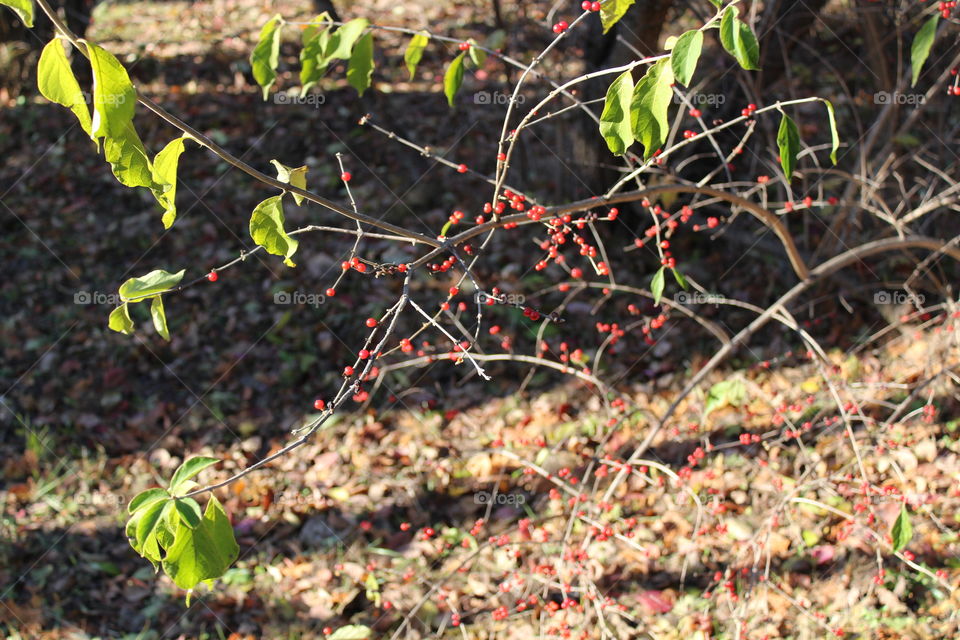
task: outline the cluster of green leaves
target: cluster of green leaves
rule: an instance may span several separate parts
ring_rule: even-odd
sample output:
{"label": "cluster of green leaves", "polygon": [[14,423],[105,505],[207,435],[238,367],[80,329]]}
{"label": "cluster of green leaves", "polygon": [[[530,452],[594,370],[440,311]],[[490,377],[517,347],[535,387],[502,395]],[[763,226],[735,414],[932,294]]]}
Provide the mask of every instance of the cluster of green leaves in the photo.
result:
{"label": "cluster of green leaves", "polygon": [[151,301],[150,313],[156,331],[166,340],[170,339],[166,316],[162,298],[162,294],[169,291],[178,285],[184,276],[185,269],[173,274],[163,270],[155,270],[143,276],[129,279],[120,287],[119,294],[122,303],[111,312],[108,325],[110,329],[128,335],[132,334],[135,326],[130,313],[130,305],[149,300]]}
{"label": "cluster of green leaves", "polygon": [[203,512],[195,499],[184,496],[199,486],[191,479],[208,467],[218,462],[217,458],[195,457],[185,461],[175,472],[166,488],[154,488],[141,492],[131,500],[128,506],[129,517],[125,529],[129,542],[134,550],[152,563],[158,571],[161,567],[179,588],[192,590],[201,582],[210,583],[222,576],[239,555],[239,549],[230,520],[216,497],[211,494]]}
{"label": "cluster of green leaves", "polygon": [[162,223],[166,229],[174,223],[176,216],[175,200],[179,159],[184,150],[184,136],[173,140],[151,159],[136,131],[133,120],[137,98],[136,92],[125,69],[114,56],[94,43],[81,41],[90,59],[92,72],[93,112],[91,116],[85,95],[73,72],[62,41],[55,37],[43,48],[38,67],[38,88],[44,97],[71,110],[75,114],[82,129],[99,147],[102,142],[104,156],[118,181],[128,187],[143,187],[149,189],[163,209]]}
{"label": "cluster of green leaves", "polygon": [[[334,60],[348,60],[347,81],[361,96],[370,88],[375,65],[373,33],[366,18],[356,18],[337,27],[326,12],[316,17],[303,31],[301,37],[300,68],[301,98],[319,83]],[[284,19],[278,14],[264,25],[250,59],[254,78],[262,90],[265,100],[276,81]],[[487,59],[486,49],[496,49],[502,46],[506,36],[503,31],[495,31],[487,40],[482,47],[472,40],[467,40],[472,46],[452,59],[445,71],[443,89],[451,108],[455,97],[462,85],[467,60],[479,69]],[[415,77],[416,70],[430,41],[430,34],[424,31],[412,35],[405,50],[404,63],[411,80]]]}

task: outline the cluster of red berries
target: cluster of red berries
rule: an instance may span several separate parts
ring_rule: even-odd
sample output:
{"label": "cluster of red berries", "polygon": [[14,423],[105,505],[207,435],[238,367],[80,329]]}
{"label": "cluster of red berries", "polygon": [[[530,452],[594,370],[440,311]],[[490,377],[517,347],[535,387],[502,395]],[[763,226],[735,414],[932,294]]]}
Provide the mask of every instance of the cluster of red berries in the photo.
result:
{"label": "cluster of red berries", "polygon": [[584,0],[581,4],[581,8],[585,11],[599,12],[601,9],[601,2],[596,1]]}
{"label": "cluster of red berries", "polygon": [[752,116],[757,109],[757,105],[753,103],[749,103],[747,107],[741,110],[741,115],[748,118]]}
{"label": "cluster of red berries", "polygon": [[956,0],[951,0],[947,1],[942,1],[938,3],[938,10],[940,11],[942,19],[948,19],[952,11],[957,5]]}
{"label": "cluster of red berries", "polygon": [[459,43],[458,47],[460,51],[468,51],[471,47],[471,43],[467,42],[463,42]]}
{"label": "cluster of red berries", "polygon": [[691,117],[695,118],[699,118],[702,116],[702,112],[699,108],[693,107],[691,107],[688,112],[690,116]]}
{"label": "cluster of red berries", "polygon": [[361,273],[365,273],[367,270],[367,265],[361,261],[358,257],[355,256],[348,261],[341,262],[341,268],[344,272],[352,268]]}
{"label": "cluster of red berries", "polygon": [[553,25],[552,29],[554,33],[559,34],[563,33],[568,29],[569,25],[566,21],[561,20],[557,23]]}

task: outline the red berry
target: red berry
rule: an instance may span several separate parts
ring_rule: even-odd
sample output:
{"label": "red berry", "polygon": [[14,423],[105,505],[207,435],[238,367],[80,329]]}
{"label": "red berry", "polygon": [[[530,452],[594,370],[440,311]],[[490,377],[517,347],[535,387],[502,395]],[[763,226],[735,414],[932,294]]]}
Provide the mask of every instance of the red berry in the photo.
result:
{"label": "red berry", "polygon": [[700,109],[693,107],[688,112],[690,116],[694,118],[698,118],[702,116],[702,113]]}
{"label": "red berry", "polygon": [[367,349],[363,349],[359,351],[358,355],[360,359],[365,360],[369,358],[370,357],[370,353]]}
{"label": "red berry", "polygon": [[325,409],[325,401],[322,399],[316,399],[314,403],[314,407],[316,410],[321,411]]}
{"label": "red berry", "polygon": [[327,288],[325,292],[327,297],[334,297],[337,291],[333,288]]}
{"label": "red berry", "polygon": [[685,130],[683,133],[683,137],[686,139],[690,139],[696,136],[697,135],[694,131],[690,130]]}
{"label": "red berry", "polygon": [[322,629],[323,634],[326,635],[330,635],[333,633],[333,629],[331,627],[327,626]]}
{"label": "red berry", "polygon": [[467,165],[462,163],[458,165],[457,170],[460,173],[466,173],[468,169]]}
{"label": "red berry", "polygon": [[601,10],[601,2],[597,1],[595,1],[591,3],[591,11],[598,12]]}
{"label": "red berry", "polygon": [[343,371],[343,375],[347,377],[353,376],[354,372],[354,368],[351,366],[345,366]]}
{"label": "red berry", "polygon": [[589,11],[591,8],[592,2],[589,0],[584,0],[581,4],[581,8],[585,11]]}
{"label": "red berry", "polygon": [[365,323],[367,327],[372,328],[376,327],[378,323],[376,319],[371,317],[367,319]]}
{"label": "red berry", "polygon": [[719,224],[719,222],[718,218],[714,217],[708,217],[707,222],[707,226],[712,229],[712,228],[716,228]]}
{"label": "red berry", "polygon": [[461,42],[458,46],[459,50],[464,51],[466,51],[470,49],[470,43],[466,42]]}
{"label": "red berry", "polygon": [[408,522],[404,522],[400,524],[400,528],[402,531],[406,531],[410,529],[412,525]]}
{"label": "red berry", "polygon": [[456,296],[459,292],[459,288],[454,286],[455,287],[450,287],[449,292],[450,296]]}
{"label": "red berry", "polygon": [[216,271],[212,270],[207,274],[206,278],[211,282],[216,282],[218,279],[218,274]]}
{"label": "red berry", "polygon": [[341,180],[344,182],[348,182],[351,180],[352,176],[350,172],[344,171],[341,175]]}

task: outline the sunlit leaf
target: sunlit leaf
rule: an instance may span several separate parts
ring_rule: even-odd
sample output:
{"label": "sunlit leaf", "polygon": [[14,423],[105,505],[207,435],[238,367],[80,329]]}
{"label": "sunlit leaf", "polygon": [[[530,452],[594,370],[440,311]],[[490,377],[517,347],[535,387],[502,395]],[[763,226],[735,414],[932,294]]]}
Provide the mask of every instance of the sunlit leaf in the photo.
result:
{"label": "sunlit leaf", "polygon": [[796,163],[796,159],[800,149],[800,142],[799,131],[794,121],[783,112],[777,136],[777,142],[779,150],[781,165],[784,171],[785,176],[788,182],[791,180]]}
{"label": "sunlit leaf", "polygon": [[668,112],[673,93],[671,86],[674,80],[670,60],[662,60],[651,66],[635,87],[630,108],[631,120],[634,138],[644,146],[644,158],[650,158],[666,141],[669,130]]}
{"label": "sunlit leaf", "polygon": [[152,190],[157,200],[164,209],[162,220],[165,229],[169,229],[175,221],[176,215],[176,207],[177,175],[179,159],[185,148],[183,136],[170,141],[155,157],[152,164],[152,177],[154,184]]}
{"label": "sunlit leaf", "polygon": [[374,44],[372,32],[368,32],[357,41],[350,56],[347,74],[347,82],[357,91],[360,96],[371,86],[371,80],[374,67]]}
{"label": "sunlit leaf", "polygon": [[720,30],[720,37],[721,43],[725,50],[735,58],[742,68],[749,70],[759,69],[759,44],[750,27],[738,18],[738,7],[731,5],[725,9],[721,19]]}
{"label": "sunlit leaf", "polygon": [[29,28],[34,27],[34,9],[32,0],[0,0],[0,5],[8,6],[14,11],[25,25]]}
{"label": "sunlit leaf", "polygon": [[173,274],[162,270],[155,270],[145,275],[129,279],[120,287],[119,293],[123,301],[138,301],[151,296],[168,291],[177,285],[184,277],[185,269]]}
{"label": "sunlit leaf", "polygon": [[[306,174],[308,170],[308,166],[303,166],[295,168],[288,167],[274,159],[271,162],[277,170],[277,179],[282,182],[286,183],[303,190],[306,190]],[[297,205],[302,203],[303,197],[293,192],[293,197]]]}
{"label": "sunlit leaf", "polygon": [[211,494],[203,517],[195,528],[191,528],[181,521],[176,531],[174,541],[162,563],[164,570],[179,588],[192,589],[202,581],[219,578],[239,556],[239,550],[230,521],[217,499]]}
{"label": "sunlit leaf", "polygon": [[911,46],[911,59],[912,77],[911,86],[915,85],[918,79],[924,64],[928,57],[935,40],[937,28],[940,17],[940,13],[936,13],[926,21],[916,35]]}
{"label": "sunlit leaf", "polygon": [[823,100],[826,106],[828,112],[828,116],[831,133],[831,142],[832,140],[830,159],[835,166],[837,162],[837,152],[840,146],[840,141],[835,114],[834,108],[832,104],[829,100]]}
{"label": "sunlit leaf", "polygon": [[299,246],[297,240],[287,234],[284,228],[284,215],[282,205],[282,196],[274,196],[263,201],[256,207],[252,213],[249,226],[251,236],[256,243],[264,248],[268,253],[284,257],[284,262],[289,266],[296,266],[290,259]]}
{"label": "sunlit leaf", "polygon": [[425,33],[417,33],[411,38],[405,51],[404,58],[405,63],[410,76],[410,80],[414,80],[416,69],[422,58],[424,50],[429,42],[429,34]]}
{"label": "sunlit leaf", "polygon": [[206,456],[196,456],[185,460],[177,469],[174,473],[170,481],[169,490],[172,494],[179,495],[185,490],[185,483],[205,469],[219,462],[220,459]]}
{"label": "sunlit leaf", "polygon": [[913,529],[909,513],[905,505],[901,505],[901,510],[892,527],[891,534],[894,552],[899,552],[908,546],[913,536]]}
{"label": "sunlit leaf", "polygon": [[152,299],[151,306],[151,317],[155,328],[160,336],[169,341],[170,337],[162,297],[158,295]]}
{"label": "sunlit leaf", "polygon": [[444,78],[444,93],[447,98],[450,107],[454,107],[454,99],[462,84],[464,75],[464,70],[463,65],[465,54],[466,53],[462,52],[452,60],[445,73]]}
{"label": "sunlit leaf", "polygon": [[695,72],[699,58],[701,54],[704,37],[702,32],[698,30],[692,30],[680,35],[671,52],[671,62],[672,70],[677,82],[687,87]]}
{"label": "sunlit leaf", "polygon": [[630,7],[634,4],[634,0],[606,0],[601,6],[601,19],[604,35],[619,21]]}
{"label": "sunlit leaf", "polygon": [[612,154],[621,155],[634,143],[634,136],[631,121],[631,103],[634,91],[634,85],[631,71],[627,70],[613,81],[607,91],[599,125],[600,132]]}
{"label": "sunlit leaf", "polygon": [[276,71],[278,67],[282,17],[278,14],[271,18],[261,29],[258,42],[252,52],[250,60],[254,78],[263,91],[263,97],[265,101],[270,89],[275,82],[277,76]]}
{"label": "sunlit leaf", "polygon": [[39,61],[37,74],[38,88],[42,95],[50,101],[70,109],[76,116],[82,128],[88,136],[92,136],[92,124],[90,112],[84,95],[74,74],[66,55],[63,42],[58,38],[54,38],[44,47]]}
{"label": "sunlit leaf", "polygon": [[113,55],[97,45],[86,41],[86,47],[89,54],[93,77],[94,110],[92,120],[93,137],[127,138],[130,134],[129,130],[135,110],[136,102],[136,93],[125,69]]}
{"label": "sunlit leaf", "polygon": [[108,327],[112,330],[128,335],[132,334],[134,329],[134,324],[130,315],[127,303],[124,303],[116,308],[110,313]]}
{"label": "sunlit leaf", "polygon": [[651,282],[651,292],[653,295],[653,299],[654,305],[659,305],[665,286],[665,267],[661,267],[654,275]]}

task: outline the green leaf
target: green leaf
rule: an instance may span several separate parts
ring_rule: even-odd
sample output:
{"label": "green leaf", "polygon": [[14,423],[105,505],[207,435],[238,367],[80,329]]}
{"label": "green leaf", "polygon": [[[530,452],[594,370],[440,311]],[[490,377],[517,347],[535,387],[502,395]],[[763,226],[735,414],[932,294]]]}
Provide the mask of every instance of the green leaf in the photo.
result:
{"label": "green leaf", "polygon": [[351,59],[354,46],[369,24],[369,21],[365,18],[356,18],[344,24],[332,34],[325,52],[325,57],[327,61],[334,59]]}
{"label": "green leaf", "polygon": [[454,99],[462,84],[464,73],[463,63],[466,52],[462,52],[452,60],[445,73],[444,78],[444,93],[447,98],[450,107],[454,107]]}
{"label": "green leaf", "polygon": [[840,146],[840,142],[834,108],[832,104],[829,100],[824,99],[823,101],[826,106],[828,112],[828,116],[831,133],[832,144],[830,157],[833,165],[837,165],[837,152]]}
{"label": "green leaf", "polygon": [[696,69],[699,58],[701,54],[704,37],[702,32],[698,30],[691,30],[681,35],[673,47],[671,54],[671,67],[677,82],[687,87]]}
{"label": "green leaf", "polygon": [[130,316],[127,303],[124,303],[113,310],[110,314],[108,324],[109,329],[128,335],[132,334],[134,329],[134,324]]}
{"label": "green leaf", "polygon": [[674,278],[679,286],[685,290],[688,288],[688,284],[684,276],[678,270],[674,268],[672,271]]}
{"label": "green leaf", "polygon": [[410,76],[410,80],[414,80],[416,69],[422,58],[425,49],[430,39],[429,34],[424,32],[414,35],[410,40],[404,54],[404,60]]}
{"label": "green leaf", "polygon": [[183,522],[192,529],[196,528],[200,524],[201,518],[201,509],[198,503],[193,498],[179,498],[174,501],[176,510]]}
{"label": "green leaf", "polygon": [[[277,168],[277,179],[282,182],[289,184],[300,189],[306,190],[306,174],[308,170],[308,166],[303,166],[296,168],[287,167],[278,161],[274,159],[270,161]],[[297,194],[293,193],[293,197],[297,205],[301,204],[303,197]]]}
{"label": "green leaf", "polygon": [[251,54],[250,60],[254,78],[263,91],[263,97],[266,101],[270,89],[275,82],[277,76],[276,71],[279,60],[279,53],[282,17],[278,14],[273,17],[262,27],[257,44]]}
{"label": "green leaf", "polygon": [[284,228],[284,216],[282,206],[282,196],[274,196],[263,201],[256,207],[252,213],[249,227],[251,236],[256,243],[264,248],[268,253],[284,257],[284,262],[289,266],[296,266],[289,258],[297,251],[298,241],[287,234]]}
{"label": "green leaf", "polygon": [[746,390],[742,380],[735,378],[714,384],[709,391],[705,405],[704,414],[705,419],[713,410],[727,405],[734,406],[739,406],[744,403],[746,396]]}
{"label": "green leaf", "polygon": [[630,111],[633,135],[645,148],[644,156],[649,159],[666,141],[669,129],[668,111],[673,93],[671,86],[674,80],[670,62],[664,59],[650,67],[645,75],[637,84],[633,93]]}
{"label": "green leaf", "polygon": [[355,88],[360,96],[370,87],[374,63],[374,48],[372,32],[368,32],[357,41],[350,58],[347,73],[347,80],[350,85]]}
{"label": "green leaf", "polygon": [[665,286],[665,267],[661,267],[654,275],[651,282],[651,292],[653,296],[654,305],[659,305]]}
{"label": "green leaf", "polygon": [[125,69],[114,56],[102,48],[92,43],[84,41],[89,54],[93,77],[94,110],[92,120],[93,137],[108,137],[126,139],[130,134],[130,127],[133,117],[137,99],[136,92]]}
{"label": "green leaf", "polygon": [[153,188],[154,184],[151,163],[146,150],[131,121],[126,123],[121,134],[104,138],[104,155],[114,175],[121,184],[130,187],[142,187]]}
{"label": "green leaf", "polygon": [[603,33],[606,34],[624,15],[630,6],[634,4],[634,0],[606,0],[601,6],[601,20],[603,28]]}
{"label": "green leaf", "polygon": [[128,512],[132,514],[144,507],[157,501],[170,497],[168,492],[164,489],[160,488],[150,488],[136,495],[128,504]]}
{"label": "green leaf", "polygon": [[364,625],[349,625],[337,629],[332,635],[328,636],[327,640],[366,640],[372,636],[372,630]]}
{"label": "green leaf", "polygon": [[909,513],[905,505],[901,505],[901,509],[899,514],[893,525],[891,532],[891,536],[893,541],[893,552],[899,552],[908,546],[913,536],[913,528],[911,522]]}
{"label": "green leaf", "polygon": [[197,456],[185,460],[178,468],[175,472],[170,481],[169,490],[172,494],[179,494],[184,487],[184,483],[195,476],[203,470],[219,462],[218,458],[202,456]]}
{"label": "green leaf", "polygon": [[911,86],[915,86],[919,77],[923,66],[928,57],[935,40],[937,28],[940,17],[940,13],[935,13],[932,17],[927,20],[922,26],[915,37],[911,46],[911,57],[912,77]]}
{"label": "green leaf", "polygon": [[782,113],[782,117],[777,136],[777,140],[780,156],[781,165],[784,171],[785,176],[788,182],[791,180],[796,163],[796,157],[800,150],[800,140],[798,128],[795,123],[786,113]]}
{"label": "green leaf", "polygon": [[480,48],[474,39],[470,38],[467,42],[472,46],[468,49],[469,57],[477,68],[481,68],[485,63],[487,56],[487,52]]}
{"label": "green leaf", "polygon": [[[39,60],[37,76],[39,92],[50,101],[70,109],[77,117],[82,128],[92,138],[92,123],[90,113],[83,93],[73,72],[65,52],[64,45],[59,38],[54,38],[44,47]],[[28,2],[28,6],[33,6]]]}
{"label": "green leaf", "polygon": [[155,539],[155,531],[168,502],[166,501],[155,501],[142,509],[139,513],[139,517],[136,528],[135,540],[140,549],[146,548],[151,537]]}
{"label": "green leaf", "polygon": [[163,568],[177,586],[183,589],[192,589],[202,581],[219,578],[238,557],[239,551],[229,519],[217,499],[212,495],[207,504],[205,513],[199,524],[193,530],[182,521],[177,529],[174,542],[163,561]]}
{"label": "green leaf", "polygon": [[160,336],[169,341],[170,338],[162,297],[158,295],[153,298],[151,304],[151,315],[154,326]]}
{"label": "green leaf", "polygon": [[162,270],[155,270],[145,275],[129,279],[120,287],[119,293],[123,301],[138,301],[168,291],[177,285],[184,277],[185,269],[173,274]]}
{"label": "green leaf", "polygon": [[162,220],[165,229],[169,229],[175,221],[177,211],[176,207],[177,175],[179,159],[184,150],[185,136],[170,141],[155,157],[152,164],[152,178],[154,183],[152,190],[156,199],[164,209]]}
{"label": "green leaf", "polygon": [[730,5],[725,9],[721,19],[720,30],[720,37],[721,43],[725,50],[735,58],[742,68],[749,70],[759,70],[759,44],[750,27],[737,17],[738,11],[737,7]]}
{"label": "green leaf", "polygon": [[34,19],[33,21],[34,11],[32,0],[0,0],[0,5],[4,5],[10,7],[18,16],[28,29],[34,27]]}
{"label": "green leaf", "polygon": [[631,103],[634,93],[634,85],[631,71],[627,70],[614,80],[607,90],[603,110],[600,117],[600,132],[606,142],[609,150],[615,155],[622,155],[634,143],[634,136],[631,124]]}
{"label": "green leaf", "polygon": [[301,96],[305,95],[322,77],[326,71],[329,61],[325,55],[330,41],[329,18],[324,14],[313,20],[322,24],[308,26],[302,33],[302,48],[300,53],[301,69],[300,73],[301,91]]}

